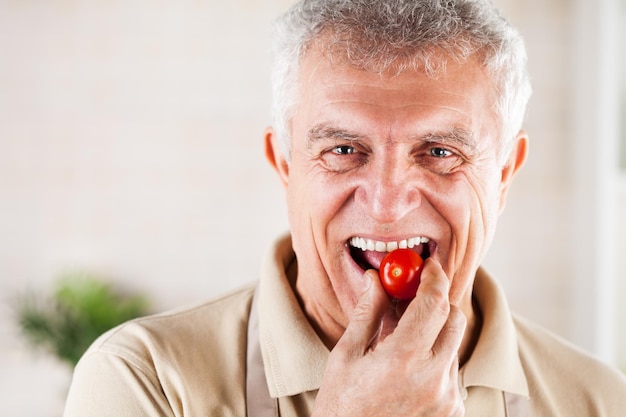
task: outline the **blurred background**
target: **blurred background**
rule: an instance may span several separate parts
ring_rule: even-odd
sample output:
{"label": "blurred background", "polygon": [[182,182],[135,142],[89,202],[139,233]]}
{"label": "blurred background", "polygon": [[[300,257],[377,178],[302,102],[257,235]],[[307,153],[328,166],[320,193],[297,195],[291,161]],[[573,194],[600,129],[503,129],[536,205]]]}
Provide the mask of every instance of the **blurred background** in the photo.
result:
{"label": "blurred background", "polygon": [[[262,257],[269,243],[287,228],[283,191],[263,157],[263,129],[270,124],[270,91],[269,78],[271,21],[290,5],[292,0],[183,0],[172,2],[157,0],[0,0],[0,390],[6,415],[60,417],[72,368],[52,354],[32,349],[17,326],[15,302],[24,291],[51,293],[60,275],[87,272],[128,293],[139,294],[150,300],[151,312],[199,302],[256,279]],[[534,88],[526,125],[531,137],[530,159],[513,186],[497,237],[484,265],[502,281],[514,311],[528,317],[622,369],[626,369],[626,283],[626,148],[622,124],[624,117],[624,5],[617,0],[495,0],[526,39]]]}

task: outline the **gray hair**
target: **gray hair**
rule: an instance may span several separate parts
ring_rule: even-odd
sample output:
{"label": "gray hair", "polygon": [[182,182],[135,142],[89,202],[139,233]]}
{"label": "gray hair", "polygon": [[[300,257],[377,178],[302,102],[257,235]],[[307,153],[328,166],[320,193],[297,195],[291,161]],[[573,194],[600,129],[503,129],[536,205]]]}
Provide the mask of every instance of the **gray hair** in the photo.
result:
{"label": "gray hair", "polygon": [[357,68],[380,73],[391,71],[398,73],[410,68],[420,68],[433,77],[445,70],[447,58],[463,63],[472,56],[478,56],[494,82],[494,87],[498,97],[494,110],[501,119],[501,134],[504,139],[499,151],[500,157],[508,155],[517,132],[521,129],[531,88],[526,65],[527,58],[523,40],[488,0],[300,0],[276,22],[274,38],[274,64],[272,72],[274,126],[284,156],[289,161],[291,145],[290,125],[298,95],[298,72],[301,61],[312,46],[321,47],[326,56]]}

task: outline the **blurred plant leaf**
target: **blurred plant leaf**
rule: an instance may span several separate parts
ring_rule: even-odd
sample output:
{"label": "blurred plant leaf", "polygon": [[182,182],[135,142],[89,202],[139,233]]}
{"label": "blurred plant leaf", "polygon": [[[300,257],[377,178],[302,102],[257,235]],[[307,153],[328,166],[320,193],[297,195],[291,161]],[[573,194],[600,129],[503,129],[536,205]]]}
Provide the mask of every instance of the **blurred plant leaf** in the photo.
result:
{"label": "blurred plant leaf", "polygon": [[48,350],[64,361],[74,366],[93,341],[103,333],[119,324],[134,318],[148,314],[149,303],[145,297],[137,295],[126,295],[114,290],[111,284],[96,279],[84,273],[74,273],[62,277],[57,281],[52,295],[42,296],[31,292],[22,294],[17,297],[15,308],[20,329],[28,341],[34,346]]}

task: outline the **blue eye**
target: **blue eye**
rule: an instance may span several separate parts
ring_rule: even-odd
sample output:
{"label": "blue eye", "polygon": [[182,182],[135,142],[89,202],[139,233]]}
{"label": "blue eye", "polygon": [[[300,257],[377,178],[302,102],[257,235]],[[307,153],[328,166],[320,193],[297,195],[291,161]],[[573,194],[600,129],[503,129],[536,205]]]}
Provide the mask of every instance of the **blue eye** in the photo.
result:
{"label": "blue eye", "polygon": [[355,148],[351,146],[347,145],[336,146],[332,151],[336,154],[339,155],[349,155],[353,154],[357,152]]}
{"label": "blue eye", "polygon": [[434,157],[441,158],[452,156],[453,154],[452,152],[444,148],[435,147],[430,149],[430,155]]}

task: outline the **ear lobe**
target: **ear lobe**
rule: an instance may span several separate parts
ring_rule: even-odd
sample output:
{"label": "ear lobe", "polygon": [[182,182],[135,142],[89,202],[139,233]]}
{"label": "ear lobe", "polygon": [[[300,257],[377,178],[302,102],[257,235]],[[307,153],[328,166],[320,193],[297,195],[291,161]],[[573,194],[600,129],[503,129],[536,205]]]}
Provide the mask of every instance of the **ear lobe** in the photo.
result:
{"label": "ear lobe", "polygon": [[284,187],[288,186],[289,167],[288,163],[284,157],[280,148],[275,130],[271,127],[266,129],[264,137],[265,143],[265,155],[267,160],[278,174]]}
{"label": "ear lobe", "polygon": [[524,131],[520,131],[517,135],[513,147],[506,163],[501,172],[501,185],[499,210],[501,214],[505,206],[507,193],[515,175],[524,164],[527,158],[528,152],[528,134]]}

